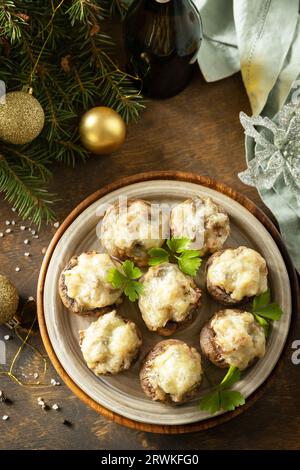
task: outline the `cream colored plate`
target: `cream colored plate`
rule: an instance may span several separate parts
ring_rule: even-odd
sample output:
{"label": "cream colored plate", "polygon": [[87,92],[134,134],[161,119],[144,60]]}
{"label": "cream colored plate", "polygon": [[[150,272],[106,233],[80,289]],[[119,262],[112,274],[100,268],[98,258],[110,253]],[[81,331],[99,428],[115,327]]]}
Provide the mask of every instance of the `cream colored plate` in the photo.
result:
{"label": "cream colored plate", "polygon": [[[186,404],[174,407],[150,401],[142,392],[138,378],[141,359],[149,349],[162,339],[157,335],[148,331],[141,320],[138,307],[126,300],[120,308],[120,313],[134,320],[140,327],[143,337],[143,347],[140,359],[130,370],[113,377],[98,378],[88,369],[83,360],[78,343],[78,330],[87,327],[92,320],[71,314],[63,307],[57,289],[59,275],[64,266],[72,256],[91,249],[102,250],[96,234],[96,227],[102,220],[95,214],[100,204],[114,202],[120,195],[132,198],[141,198],[155,202],[163,202],[175,204],[191,196],[199,195],[209,195],[227,210],[231,221],[231,235],[225,246],[232,247],[243,245],[254,248],[262,254],[267,261],[269,272],[269,280],[274,300],[280,304],[285,313],[279,322],[274,322],[265,357],[254,366],[244,373],[236,388],[247,397],[263,383],[271,372],[279,358],[287,337],[291,318],[291,296],[289,280],[285,264],[275,242],[261,223],[244,207],[230,198],[216,191],[193,183],[165,180],[156,180],[128,185],[105,196],[87,208],[69,227],[58,242],[51,259],[45,280],[44,299],[44,313],[49,336],[54,350],[63,368],[82,390],[98,403],[119,414],[140,422],[164,425],[174,425],[187,424],[206,419],[211,416],[206,412],[199,411],[198,404],[200,396],[210,390],[208,385],[204,380],[198,397]],[[199,348],[199,334],[202,324],[221,306],[212,301],[204,291],[202,307],[199,311],[196,320],[186,328],[173,336]],[[217,380],[225,373],[204,360],[204,366],[211,381]],[[200,284],[203,288],[203,265],[199,279]]]}

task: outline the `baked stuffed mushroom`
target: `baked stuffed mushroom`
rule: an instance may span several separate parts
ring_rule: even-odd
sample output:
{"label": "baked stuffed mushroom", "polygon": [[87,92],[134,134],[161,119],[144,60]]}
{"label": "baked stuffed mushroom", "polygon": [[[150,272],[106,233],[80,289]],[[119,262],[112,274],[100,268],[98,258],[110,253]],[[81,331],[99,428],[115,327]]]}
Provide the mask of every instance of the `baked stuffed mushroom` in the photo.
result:
{"label": "baked stuffed mushroom", "polygon": [[257,359],[261,358],[265,355],[266,341],[265,333],[263,328],[256,320],[252,313],[245,311],[234,309],[226,309],[219,311],[213,315],[209,322],[205,324],[200,333],[200,344],[203,354],[218,367],[223,368],[234,366],[242,370],[246,368],[250,365]]}
{"label": "baked stuffed mushroom", "polygon": [[202,378],[202,372],[201,357],[196,349],[179,340],[170,339],[159,342],[148,354],[144,360],[140,373],[140,379],[142,388],[145,394],[153,400],[178,404],[182,403],[192,398],[199,388]]}
{"label": "baked stuffed mushroom", "polygon": [[173,333],[177,328],[185,323],[192,318],[192,315],[200,304],[201,300],[201,291],[197,286],[192,277],[185,274],[179,269],[177,265],[170,263],[164,263],[150,268],[147,272],[140,280],[145,288],[139,298],[139,306],[144,322],[149,330],[154,331],[163,336],[167,336]]}
{"label": "baked stuffed mushroom", "polygon": [[228,306],[233,306],[247,301],[252,297],[263,293],[268,289],[267,277],[268,272],[266,262],[262,256],[254,250],[243,246],[233,249],[228,249],[213,254],[209,259],[206,266],[206,283],[209,294],[217,301]]}
{"label": "baked stuffed mushroom", "polygon": [[81,352],[88,367],[98,376],[105,375],[116,374],[129,368],[138,356],[142,341],[138,330],[135,323],[118,315],[114,310],[100,317],[85,330],[79,331]]}
{"label": "baked stuffed mushroom", "polygon": [[181,238],[186,237],[192,240],[194,248],[200,249],[202,257],[208,253],[212,253],[221,250],[230,232],[230,227],[229,218],[225,210],[219,205],[214,202],[210,197],[202,196],[198,196],[187,200],[173,208],[170,217],[170,225],[171,235],[176,238]]}
{"label": "baked stuffed mushroom", "polygon": [[83,315],[99,315],[111,309],[112,306],[121,303],[122,290],[113,288],[107,281],[107,277],[110,269],[118,267],[118,263],[111,259],[108,254],[92,251],[73,257],[61,273],[59,281],[59,292],[63,303],[71,312]]}
{"label": "baked stuffed mushroom", "polygon": [[121,260],[129,258],[141,267],[147,266],[149,257],[147,252],[152,248],[161,247],[164,242],[162,238],[162,227],[161,214],[151,211],[151,204],[142,200],[129,200],[126,206],[122,207],[118,202],[109,208],[105,214],[102,222],[100,235],[102,243],[110,255]]}

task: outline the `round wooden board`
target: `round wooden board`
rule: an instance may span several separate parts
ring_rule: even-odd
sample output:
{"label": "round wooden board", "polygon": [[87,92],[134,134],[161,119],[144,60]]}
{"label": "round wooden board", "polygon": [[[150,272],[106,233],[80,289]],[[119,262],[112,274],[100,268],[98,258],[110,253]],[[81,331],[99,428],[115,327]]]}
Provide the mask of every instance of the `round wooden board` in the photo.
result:
{"label": "round wooden board", "polygon": [[259,398],[274,375],[279,365],[279,361],[268,378],[247,400],[246,405],[235,410],[203,421],[184,425],[161,425],[138,422],[124,417],[107,409],[92,399],[75,383],[62,366],[56,355],[48,335],[45,319],[43,303],[45,282],[48,267],[55,247],[66,230],[70,225],[86,208],[99,199],[109,193],[125,186],[136,183],[153,180],[177,180],[201,185],[218,191],[230,197],[240,203],[248,210],[264,225],[275,241],[285,262],[288,271],[292,293],[293,307],[293,319],[297,310],[297,277],[290,258],[278,232],[274,225],[270,220],[257,206],[244,196],[230,188],[207,177],[189,173],[166,171],[168,172],[154,172],[144,173],[125,178],[108,185],[91,195],[75,208],[62,224],[50,243],[41,268],[38,285],[37,297],[38,317],[41,334],[47,352],[55,368],[67,385],[81,400],[106,417],[120,424],[136,429],[151,432],[175,434],[203,430],[213,427],[229,420],[243,412]]}

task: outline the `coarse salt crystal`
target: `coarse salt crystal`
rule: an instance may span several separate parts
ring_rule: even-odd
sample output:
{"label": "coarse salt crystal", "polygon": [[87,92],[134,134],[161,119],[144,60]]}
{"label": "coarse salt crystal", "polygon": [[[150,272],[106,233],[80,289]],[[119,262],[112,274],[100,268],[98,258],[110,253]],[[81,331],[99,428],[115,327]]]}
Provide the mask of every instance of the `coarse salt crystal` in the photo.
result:
{"label": "coarse salt crystal", "polygon": [[8,220],[6,220],[5,223],[6,225],[10,225],[10,221]]}
{"label": "coarse salt crystal", "polygon": [[26,230],[26,226],[22,225],[21,227],[20,225],[20,230],[22,231]]}
{"label": "coarse salt crystal", "polygon": [[12,231],[10,228],[6,229],[5,233],[6,232],[7,233],[11,233]]}
{"label": "coarse salt crystal", "polygon": [[16,272],[19,272],[20,271],[20,267],[17,266],[15,269]]}
{"label": "coarse salt crystal", "polygon": [[59,226],[59,222],[58,221],[56,222],[52,225],[56,228],[60,227]]}
{"label": "coarse salt crystal", "polygon": [[11,339],[11,336],[9,335],[4,335],[4,340],[7,341]]}
{"label": "coarse salt crystal", "polygon": [[51,379],[50,383],[51,383],[52,386],[59,386],[60,384],[61,383],[55,380],[56,379]]}
{"label": "coarse salt crystal", "polygon": [[5,421],[9,419],[9,416],[7,415],[3,415],[2,417],[2,421],[3,420]]}
{"label": "coarse salt crystal", "polygon": [[24,244],[28,245],[29,244],[29,240],[27,239],[25,239],[24,242]]}

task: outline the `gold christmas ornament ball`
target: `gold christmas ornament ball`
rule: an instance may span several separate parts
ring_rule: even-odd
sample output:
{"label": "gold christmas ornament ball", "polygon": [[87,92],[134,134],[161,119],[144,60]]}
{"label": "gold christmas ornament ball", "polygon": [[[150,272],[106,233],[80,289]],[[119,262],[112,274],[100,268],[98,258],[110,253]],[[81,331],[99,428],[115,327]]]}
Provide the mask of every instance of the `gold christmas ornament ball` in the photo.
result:
{"label": "gold christmas ornament ball", "polygon": [[6,94],[4,104],[0,103],[0,140],[14,144],[25,144],[30,142],[36,138],[43,129],[45,118],[44,112],[38,100],[30,92],[22,91],[14,91]]}
{"label": "gold christmas ornament ball", "polygon": [[19,302],[19,295],[17,289],[7,277],[1,274],[0,275],[0,325],[5,323],[12,319],[12,317],[16,314]]}
{"label": "gold christmas ornament ball", "polygon": [[95,154],[104,154],[113,152],[117,149],[124,143],[126,135],[126,127],[125,123],[119,114],[109,107],[94,107],[88,111],[82,116],[79,127],[79,130],[81,141],[85,148]]}

